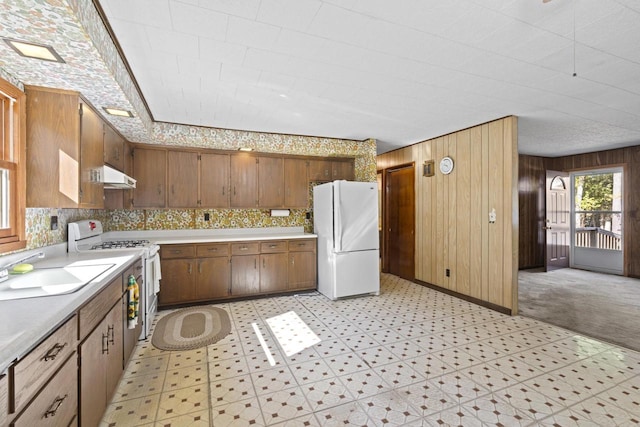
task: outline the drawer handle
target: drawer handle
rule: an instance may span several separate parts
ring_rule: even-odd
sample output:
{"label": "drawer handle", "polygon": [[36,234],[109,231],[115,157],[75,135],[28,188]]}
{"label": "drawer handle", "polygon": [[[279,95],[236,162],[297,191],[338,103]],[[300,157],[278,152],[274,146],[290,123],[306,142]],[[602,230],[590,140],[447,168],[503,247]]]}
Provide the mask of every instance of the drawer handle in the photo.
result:
{"label": "drawer handle", "polygon": [[102,354],[108,354],[108,333],[106,334],[103,333],[102,336]]}
{"label": "drawer handle", "polygon": [[244,247],[240,247],[241,252],[242,251],[244,251],[248,250],[248,247],[247,246],[242,246]]}
{"label": "drawer handle", "polygon": [[136,267],[136,270],[142,270],[143,266],[142,268],[142,265],[140,265]]}
{"label": "drawer handle", "polygon": [[299,247],[306,246],[306,243],[298,243],[298,245]]}
{"label": "drawer handle", "polygon": [[182,250],[172,250],[171,252],[174,254],[178,254],[182,253]]}
{"label": "drawer handle", "polygon": [[209,251],[217,252],[218,248],[208,248],[208,252]]}
{"label": "drawer handle", "polygon": [[112,326],[108,326],[108,335],[110,335],[109,342],[111,345],[115,345],[115,342],[114,325],[110,325]]}
{"label": "drawer handle", "polygon": [[62,397],[56,397],[56,398],[51,405],[44,415],[44,418],[52,417],[55,416],[58,410],[62,404],[64,400],[68,397],[68,394],[66,394]]}
{"label": "drawer handle", "polygon": [[277,247],[277,245],[275,244],[271,244],[270,243],[269,248],[273,248],[272,249]]}
{"label": "drawer handle", "polygon": [[62,344],[56,343],[51,349],[47,351],[47,352],[43,358],[44,361],[54,360],[57,356],[67,344],[67,343]]}

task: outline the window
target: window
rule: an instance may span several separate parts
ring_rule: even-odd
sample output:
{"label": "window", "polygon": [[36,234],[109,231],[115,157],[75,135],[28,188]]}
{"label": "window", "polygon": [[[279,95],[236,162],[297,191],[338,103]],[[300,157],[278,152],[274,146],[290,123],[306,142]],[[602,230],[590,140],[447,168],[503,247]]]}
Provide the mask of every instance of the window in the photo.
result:
{"label": "window", "polygon": [[3,79],[0,79],[0,206],[0,254],[24,248],[26,244],[25,237],[25,220],[24,216],[26,199],[25,162],[25,115],[24,110],[25,102],[25,94]]}

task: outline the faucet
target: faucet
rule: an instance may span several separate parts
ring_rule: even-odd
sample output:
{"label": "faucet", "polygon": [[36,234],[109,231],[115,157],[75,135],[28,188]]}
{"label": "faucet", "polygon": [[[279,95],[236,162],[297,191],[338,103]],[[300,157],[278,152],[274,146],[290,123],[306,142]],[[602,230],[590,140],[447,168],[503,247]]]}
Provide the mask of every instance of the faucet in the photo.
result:
{"label": "faucet", "polygon": [[0,282],[8,280],[8,270],[13,267],[19,264],[34,258],[45,258],[45,253],[41,251],[24,257],[16,261],[11,262],[5,265],[0,267]]}

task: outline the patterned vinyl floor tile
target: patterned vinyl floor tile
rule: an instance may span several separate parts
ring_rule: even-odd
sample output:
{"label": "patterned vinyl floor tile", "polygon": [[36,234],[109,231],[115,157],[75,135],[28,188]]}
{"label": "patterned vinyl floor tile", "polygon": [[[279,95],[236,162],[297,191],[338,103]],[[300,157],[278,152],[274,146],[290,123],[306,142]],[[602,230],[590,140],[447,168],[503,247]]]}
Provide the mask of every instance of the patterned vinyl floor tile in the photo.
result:
{"label": "patterned vinyl floor tile", "polygon": [[[380,295],[332,301],[316,292],[298,296],[282,296],[218,304],[231,314],[232,332],[216,344],[187,352],[155,350],[148,338],[138,343],[99,427],[156,426],[276,426],[280,427],[385,426],[429,427],[460,426],[640,426],[640,354],[528,318],[505,315],[383,273]],[[321,341],[288,357],[265,320],[292,311]],[[259,328],[275,365],[271,364],[251,324]],[[295,340],[298,328],[279,337]],[[167,314],[161,311],[155,321]]]}

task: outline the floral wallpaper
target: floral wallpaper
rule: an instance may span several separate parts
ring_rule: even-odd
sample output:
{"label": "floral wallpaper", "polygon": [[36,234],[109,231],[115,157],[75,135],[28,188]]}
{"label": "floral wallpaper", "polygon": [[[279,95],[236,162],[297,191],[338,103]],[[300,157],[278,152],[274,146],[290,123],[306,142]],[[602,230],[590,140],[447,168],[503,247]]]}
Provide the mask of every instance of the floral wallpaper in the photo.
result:
{"label": "floral wallpaper", "polygon": [[[266,133],[153,122],[136,87],[92,2],[83,0],[57,0],[45,1],[8,0],[0,2],[0,29],[9,37],[21,38],[30,33],[34,39],[47,40],[65,60],[66,64],[46,63],[18,56],[5,44],[0,42],[0,76],[22,89],[24,83],[78,91],[100,110],[101,106],[116,106],[133,110],[135,118],[123,119],[111,116],[106,118],[131,142],[217,149],[236,149],[242,146],[252,147],[256,152],[295,154],[328,157],[350,157],[355,159],[355,180],[373,182],[376,178],[376,141],[372,139],[362,141]],[[90,218],[100,219],[107,230],[213,229],[226,228],[304,226],[306,231],[312,231],[312,220],[307,218],[309,210],[292,210],[289,217],[271,217],[269,211],[254,209],[210,209],[85,210],[46,208],[27,208],[26,215],[27,248],[31,249],[65,242],[67,223],[76,220]],[[50,220],[53,215],[58,216],[58,230],[50,230]],[[204,213],[209,213],[209,221],[204,220]]]}

